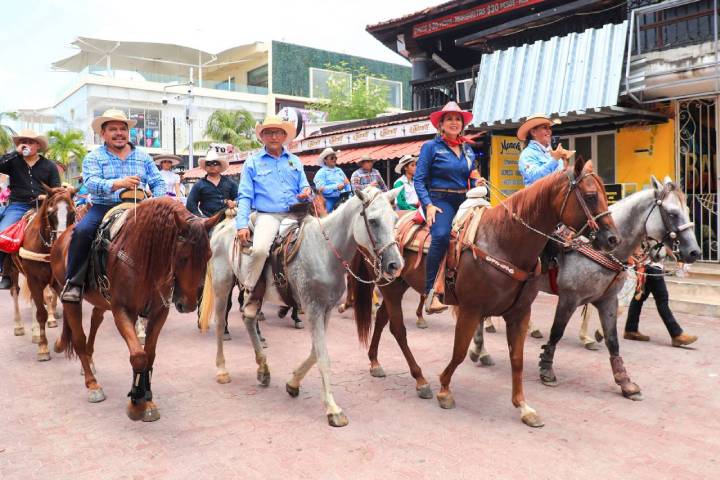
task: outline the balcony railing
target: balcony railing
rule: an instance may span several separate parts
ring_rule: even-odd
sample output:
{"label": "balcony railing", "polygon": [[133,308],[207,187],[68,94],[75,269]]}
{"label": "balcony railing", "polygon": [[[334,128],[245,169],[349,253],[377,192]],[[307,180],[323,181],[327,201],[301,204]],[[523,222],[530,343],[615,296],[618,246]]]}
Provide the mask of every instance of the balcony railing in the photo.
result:
{"label": "balcony railing", "polygon": [[[633,55],[713,41],[715,37],[715,31],[718,19],[718,12],[715,6],[715,0],[677,0],[659,3],[650,7],[641,4],[652,4],[656,2],[640,1],[634,2],[638,8],[635,17]],[[630,7],[634,6],[631,1]]]}
{"label": "balcony railing", "polygon": [[449,101],[455,101],[459,103],[470,101],[473,99],[475,88],[474,84],[477,73],[478,66],[471,68],[462,70],[442,75],[432,79],[411,81],[413,96],[413,110],[441,107]]}

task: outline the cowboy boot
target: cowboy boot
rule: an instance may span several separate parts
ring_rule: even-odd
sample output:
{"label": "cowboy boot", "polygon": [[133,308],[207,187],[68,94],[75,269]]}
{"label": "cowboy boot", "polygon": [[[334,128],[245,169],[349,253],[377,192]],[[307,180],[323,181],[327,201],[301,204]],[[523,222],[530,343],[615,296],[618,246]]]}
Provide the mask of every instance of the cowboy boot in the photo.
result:
{"label": "cowboy boot", "polygon": [[71,278],[67,280],[60,297],[62,302],[69,303],[82,303],[83,292],[89,265],[89,258],[86,258],[75,275]]}
{"label": "cowboy boot", "polygon": [[427,314],[434,314],[443,312],[449,308],[448,305],[443,304],[435,293],[434,288],[428,293],[424,308]]}
{"label": "cowboy boot", "polygon": [[623,338],[628,340],[641,341],[649,341],[650,337],[639,332],[633,332],[625,331],[623,335]]}
{"label": "cowboy boot", "polygon": [[693,343],[698,340],[698,336],[690,335],[683,333],[677,336],[672,337],[672,347],[679,347],[689,345]]}
{"label": "cowboy boot", "polygon": [[243,308],[243,315],[248,319],[252,320],[256,318],[261,307],[262,301],[263,300],[266,288],[266,283],[265,276],[261,275],[255,286],[250,292]]}

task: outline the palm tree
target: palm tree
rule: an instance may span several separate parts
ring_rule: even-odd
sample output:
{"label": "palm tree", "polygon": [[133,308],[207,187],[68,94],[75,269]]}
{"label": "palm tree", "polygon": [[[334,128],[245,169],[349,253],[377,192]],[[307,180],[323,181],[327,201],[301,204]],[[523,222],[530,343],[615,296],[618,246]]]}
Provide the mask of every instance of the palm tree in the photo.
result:
{"label": "palm tree", "polygon": [[70,163],[72,157],[74,157],[76,163],[80,169],[83,160],[87,152],[83,144],[84,138],[83,132],[78,130],[69,130],[64,133],[57,130],[48,131],[49,146],[46,153],[47,158],[51,159],[62,165],[66,172]]}
{"label": "palm tree", "polygon": [[249,150],[262,146],[254,137],[254,129],[256,121],[248,111],[240,109],[235,111],[219,110],[212,113],[208,120],[204,134],[204,136],[210,140],[195,142],[194,147],[200,149],[208,149],[211,143],[225,143],[233,145],[237,150],[242,151]]}
{"label": "palm tree", "polygon": [[[15,132],[8,126],[0,124],[0,154],[6,153],[14,149],[14,144],[12,138]],[[0,112],[0,123],[3,117],[7,117],[16,121],[18,117],[15,112]]]}

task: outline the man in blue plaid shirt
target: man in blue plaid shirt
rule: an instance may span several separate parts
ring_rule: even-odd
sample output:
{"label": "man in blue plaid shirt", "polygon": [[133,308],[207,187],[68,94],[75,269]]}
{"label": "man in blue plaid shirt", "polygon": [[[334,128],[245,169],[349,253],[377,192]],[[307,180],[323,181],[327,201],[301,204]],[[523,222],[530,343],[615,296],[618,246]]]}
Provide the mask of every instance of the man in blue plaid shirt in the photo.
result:
{"label": "man in blue plaid shirt", "polygon": [[145,185],[149,185],[155,197],[163,196],[166,191],[165,183],[151,157],[146,153],[139,151],[129,141],[129,129],[136,125],[136,121],[127,118],[122,111],[110,109],[92,121],[93,130],[102,137],[104,144],[86,156],[83,162],[82,174],[84,184],[92,196],[92,206],[73,231],[69,247],[65,286],[61,296],[62,301],[68,303],[81,303],[89,251],[97,230],[105,214],[113,207],[122,202],[120,196],[123,190],[143,189]]}

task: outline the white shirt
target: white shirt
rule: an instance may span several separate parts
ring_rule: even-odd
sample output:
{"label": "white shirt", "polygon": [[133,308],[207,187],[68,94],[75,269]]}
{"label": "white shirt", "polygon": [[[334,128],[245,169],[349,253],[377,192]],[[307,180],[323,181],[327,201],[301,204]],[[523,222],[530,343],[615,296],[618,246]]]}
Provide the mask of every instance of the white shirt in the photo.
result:
{"label": "white shirt", "polygon": [[176,174],[171,171],[167,170],[160,170],[160,174],[164,181],[166,186],[166,191],[169,193],[175,194],[175,185],[180,182],[180,177]]}

